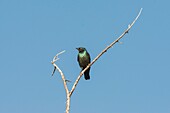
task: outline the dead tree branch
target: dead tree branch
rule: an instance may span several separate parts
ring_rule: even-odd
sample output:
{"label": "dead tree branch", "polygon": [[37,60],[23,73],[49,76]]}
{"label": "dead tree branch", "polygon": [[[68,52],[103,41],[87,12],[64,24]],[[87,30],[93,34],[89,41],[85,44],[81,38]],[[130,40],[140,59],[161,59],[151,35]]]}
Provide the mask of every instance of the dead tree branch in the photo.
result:
{"label": "dead tree branch", "polygon": [[87,69],[95,63],[103,54],[115,44],[118,42],[119,42],[120,39],[127,33],[128,33],[131,28],[139,17],[142,11],[142,8],[141,8],[137,16],[134,20],[129,26],[128,24],[128,28],[124,31],[122,35],[121,35],[113,42],[102,51],[89,65],[83,70],[81,72],[75,82],[70,92],[70,96],[71,96],[75,89],[81,77]]}
{"label": "dead tree branch", "polygon": [[54,63],[58,60],[59,60],[58,56],[66,51],[63,51],[55,55],[52,62],[51,62],[53,65],[54,66],[54,70],[52,74],[53,75],[55,71],[56,68],[60,74],[63,81],[64,89],[65,87],[67,101],[66,102],[66,113],[69,113],[70,105],[70,100],[69,91],[67,85],[67,80],[66,80],[64,75],[60,68]]}
{"label": "dead tree branch", "polygon": [[67,80],[66,80],[64,75],[62,71],[60,69],[55,63],[58,59],[59,60],[58,56],[64,52],[66,51],[63,51],[59,53],[54,57],[52,62],[51,63],[53,64],[54,68],[54,70],[52,74],[53,75],[55,71],[56,68],[60,74],[63,81],[64,86],[66,93],[67,100],[66,103],[66,113],[69,113],[70,109],[70,99],[80,79],[86,70],[96,62],[103,54],[115,44],[126,34],[127,34],[132,27],[139,17],[142,11],[142,8],[141,8],[137,16],[132,23],[128,25],[128,28],[121,34],[123,35],[121,35],[114,41],[108,46],[94,59],[85,69],[81,71],[74,84],[73,85],[71,91],[70,89],[70,93],[67,86]]}

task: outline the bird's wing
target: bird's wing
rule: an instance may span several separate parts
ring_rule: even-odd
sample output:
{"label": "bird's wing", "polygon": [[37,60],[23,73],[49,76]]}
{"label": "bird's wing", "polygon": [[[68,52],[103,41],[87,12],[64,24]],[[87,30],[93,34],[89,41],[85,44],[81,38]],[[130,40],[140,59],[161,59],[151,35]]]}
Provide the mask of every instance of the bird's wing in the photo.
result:
{"label": "bird's wing", "polygon": [[90,54],[87,52],[87,54],[89,58],[89,64],[91,61]]}
{"label": "bird's wing", "polygon": [[77,57],[77,61],[79,62],[79,54]]}

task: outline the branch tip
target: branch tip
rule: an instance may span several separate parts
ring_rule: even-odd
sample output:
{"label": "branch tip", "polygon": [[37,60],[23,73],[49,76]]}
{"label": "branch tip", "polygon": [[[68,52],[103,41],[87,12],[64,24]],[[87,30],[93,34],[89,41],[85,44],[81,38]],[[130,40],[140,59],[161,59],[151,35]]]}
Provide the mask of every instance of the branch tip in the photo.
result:
{"label": "branch tip", "polygon": [[52,64],[55,64],[53,63],[57,61],[58,60],[59,60],[58,56],[66,51],[64,50],[60,52],[55,55],[53,59]]}

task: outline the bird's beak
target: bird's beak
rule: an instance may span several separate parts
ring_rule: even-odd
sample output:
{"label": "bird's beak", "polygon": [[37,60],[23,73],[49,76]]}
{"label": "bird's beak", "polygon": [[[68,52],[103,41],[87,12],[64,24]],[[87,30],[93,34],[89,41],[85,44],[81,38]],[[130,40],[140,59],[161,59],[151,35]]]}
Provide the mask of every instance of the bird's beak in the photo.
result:
{"label": "bird's beak", "polygon": [[79,50],[79,48],[75,48],[78,50]]}

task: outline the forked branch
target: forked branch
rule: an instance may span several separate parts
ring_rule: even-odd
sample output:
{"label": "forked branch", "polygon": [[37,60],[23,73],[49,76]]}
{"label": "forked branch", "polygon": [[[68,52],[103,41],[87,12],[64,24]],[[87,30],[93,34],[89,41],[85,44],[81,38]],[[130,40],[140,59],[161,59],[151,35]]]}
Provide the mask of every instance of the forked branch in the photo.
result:
{"label": "forked branch", "polygon": [[56,68],[59,72],[63,81],[64,86],[66,93],[67,100],[66,103],[66,113],[69,113],[70,107],[70,99],[80,79],[86,70],[96,62],[103,54],[115,44],[126,34],[127,34],[132,27],[139,17],[142,11],[142,8],[141,8],[137,16],[132,23],[128,25],[128,28],[121,34],[123,35],[121,35],[114,41],[108,46],[94,59],[85,69],[81,71],[78,77],[72,87],[71,91],[69,92],[67,85],[67,80],[66,80],[64,75],[62,71],[60,69],[55,63],[59,58],[58,59],[58,55],[62,54],[62,53],[66,51],[63,51],[57,54],[53,59],[52,63],[54,67],[54,70],[52,74],[53,75],[55,71]]}

